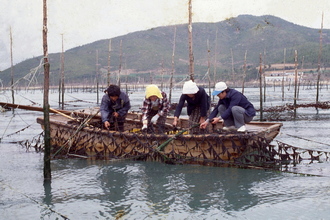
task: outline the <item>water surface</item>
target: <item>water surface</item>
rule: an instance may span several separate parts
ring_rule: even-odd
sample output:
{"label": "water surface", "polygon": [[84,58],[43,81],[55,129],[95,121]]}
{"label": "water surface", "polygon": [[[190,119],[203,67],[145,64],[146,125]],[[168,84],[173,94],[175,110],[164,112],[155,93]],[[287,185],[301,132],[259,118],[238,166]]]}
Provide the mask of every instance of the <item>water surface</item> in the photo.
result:
{"label": "water surface", "polygon": [[[28,150],[17,142],[30,140],[42,131],[40,125],[36,123],[36,117],[41,116],[41,112],[18,110],[0,113],[0,219],[61,219],[65,216],[70,219],[327,219],[330,213],[330,170],[328,161],[305,161],[295,166],[291,166],[289,172],[258,169],[242,169],[230,167],[211,167],[192,165],[170,165],[157,162],[126,161],[91,161],[80,159],[60,159],[51,161],[52,175],[51,185],[43,184],[43,154],[32,149]],[[284,126],[276,139],[294,146],[323,151],[330,151],[329,126],[330,128],[329,110],[299,109],[299,114],[308,116],[309,120],[299,120],[283,122]],[[66,100],[73,101],[66,106],[67,109],[78,109],[97,105],[95,93],[85,93],[77,92],[66,94]],[[17,103],[31,105],[31,100],[35,101],[37,106],[42,104],[42,93],[38,91],[21,91],[16,96]],[[143,98],[143,91],[131,91],[130,95],[134,111],[138,110]],[[258,106],[258,89],[251,89],[246,92],[254,104]],[[284,104],[278,100],[279,90],[269,97],[268,106]],[[313,97],[307,95],[315,92],[302,90],[303,102],[313,101]],[[50,96],[51,107],[57,108],[58,94],[54,92]],[[10,93],[2,92],[0,101],[10,100]],[[329,91],[323,91],[322,100],[329,100]],[[284,102],[291,102],[289,93]],[[172,98],[178,99],[179,91]]]}

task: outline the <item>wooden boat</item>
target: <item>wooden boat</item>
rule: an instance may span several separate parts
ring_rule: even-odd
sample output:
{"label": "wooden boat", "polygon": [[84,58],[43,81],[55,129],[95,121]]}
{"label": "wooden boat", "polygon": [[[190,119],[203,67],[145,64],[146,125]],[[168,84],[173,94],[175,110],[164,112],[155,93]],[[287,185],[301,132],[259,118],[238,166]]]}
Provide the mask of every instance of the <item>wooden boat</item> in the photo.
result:
{"label": "wooden boat", "polygon": [[[213,165],[221,163],[232,163],[241,162],[245,163],[271,160],[274,155],[269,147],[270,142],[276,137],[280,130],[282,123],[261,122],[252,122],[246,125],[248,131],[243,133],[235,131],[229,132],[222,130],[223,124],[219,122],[216,126],[209,125],[207,133],[193,134],[190,132],[188,119],[180,119],[178,124],[179,130],[175,131],[172,126],[173,118],[168,117],[166,123],[166,130],[163,134],[147,133],[140,130],[142,126],[140,113],[129,113],[126,120],[124,132],[110,131],[101,127],[101,119],[97,109],[74,112],[69,117],[62,112],[50,116],[50,122],[52,153],[55,157],[62,156],[74,156],[91,159],[102,159],[106,160],[117,159],[126,159],[157,160],[172,163],[196,163],[206,165]],[[44,127],[44,119],[40,116],[36,121]]]}

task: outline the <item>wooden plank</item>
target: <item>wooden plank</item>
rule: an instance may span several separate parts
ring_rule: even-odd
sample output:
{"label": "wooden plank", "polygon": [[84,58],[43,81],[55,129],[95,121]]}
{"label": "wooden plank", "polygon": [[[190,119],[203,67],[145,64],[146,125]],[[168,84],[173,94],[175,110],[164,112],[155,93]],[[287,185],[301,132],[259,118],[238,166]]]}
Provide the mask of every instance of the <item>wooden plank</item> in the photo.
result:
{"label": "wooden plank", "polygon": [[[35,111],[43,112],[43,108],[41,107],[29,106],[25,105],[15,104],[0,102],[0,105],[4,107],[5,108],[17,108],[26,110]],[[73,113],[73,111],[61,110],[54,109],[50,108],[50,112],[53,113],[61,114],[70,115]],[[90,116],[90,114],[81,112],[74,112],[74,114],[80,116]],[[94,118],[99,118],[99,116],[95,115]]]}
{"label": "wooden plank", "polygon": [[[0,102],[0,105],[4,107],[5,108],[17,108],[27,110],[34,111],[38,111],[43,112],[43,108],[41,107],[29,106],[25,105],[15,104]],[[57,111],[62,113],[65,114],[71,114],[71,111],[61,110],[57,110]],[[51,112],[56,113],[55,111],[50,110]]]}

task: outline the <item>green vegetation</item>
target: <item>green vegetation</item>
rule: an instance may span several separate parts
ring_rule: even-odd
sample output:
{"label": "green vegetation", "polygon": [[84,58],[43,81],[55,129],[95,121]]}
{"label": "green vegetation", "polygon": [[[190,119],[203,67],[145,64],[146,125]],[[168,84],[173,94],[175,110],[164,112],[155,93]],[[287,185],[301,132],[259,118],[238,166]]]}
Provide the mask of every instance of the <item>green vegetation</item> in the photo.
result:
{"label": "green vegetation", "polygon": [[[195,76],[196,80],[207,82],[208,63],[210,62],[210,74],[212,81],[214,74],[214,66],[216,62],[216,80],[236,80],[242,78],[245,51],[247,51],[247,72],[246,81],[255,80],[258,76],[259,57],[262,53],[264,67],[270,67],[274,63],[284,63],[284,48],[286,48],[286,63],[294,63],[294,50],[298,51],[299,66],[303,62],[304,68],[317,68],[319,48],[319,30],[305,27],[294,24],[273,16],[260,16],[242,15],[216,23],[193,23],[193,47],[195,66]],[[122,71],[121,82],[147,82],[151,79],[155,82],[160,82],[162,71],[164,81],[168,80],[171,73],[174,26],[167,26],[154,28],[146,31],[140,31],[117,37],[112,39],[110,63],[112,76],[110,80],[115,80],[120,66],[120,43],[122,40]],[[96,49],[99,55],[100,81],[104,83],[107,75],[109,39],[104,39],[65,51],[65,77],[66,83],[77,84],[91,84],[95,82],[96,72]],[[179,82],[187,77],[189,64],[188,53],[188,40],[187,25],[177,25],[175,60],[175,81]],[[14,66],[15,81],[20,79],[20,85],[29,85],[29,79],[33,79],[33,85],[43,83],[42,68],[37,71],[30,71],[39,66],[41,56],[26,60]],[[50,54],[50,85],[58,85],[60,70],[60,53]],[[326,68],[330,58],[330,30],[323,30],[322,66]],[[10,80],[10,68],[0,73],[0,78],[5,86],[9,86]],[[35,73],[37,78],[30,77],[23,79],[29,73]],[[207,50],[207,40],[209,42],[210,54]],[[231,72],[234,68],[234,76]],[[128,76],[124,75],[129,72]]]}

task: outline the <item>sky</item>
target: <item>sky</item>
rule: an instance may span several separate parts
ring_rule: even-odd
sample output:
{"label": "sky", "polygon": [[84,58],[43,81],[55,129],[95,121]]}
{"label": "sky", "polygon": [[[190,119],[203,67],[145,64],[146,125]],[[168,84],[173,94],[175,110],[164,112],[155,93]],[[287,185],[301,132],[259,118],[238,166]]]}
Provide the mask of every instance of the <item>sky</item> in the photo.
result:
{"label": "sky", "polygon": [[[62,52],[62,35],[64,50],[66,50],[102,39],[107,39],[150,28],[169,25],[188,23],[188,0],[47,0],[47,6],[48,20],[47,24],[48,30],[48,53]],[[323,15],[323,29],[330,29],[330,0],[324,0],[199,0],[192,0],[193,22],[217,22],[244,14],[259,16],[264,15],[273,15],[296,24],[308,27],[320,29]],[[43,9],[43,0],[0,0],[0,71],[11,67],[11,52],[10,33],[12,33],[12,47],[13,65],[23,61],[43,54],[42,39]]]}

